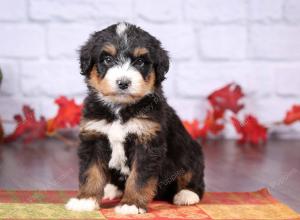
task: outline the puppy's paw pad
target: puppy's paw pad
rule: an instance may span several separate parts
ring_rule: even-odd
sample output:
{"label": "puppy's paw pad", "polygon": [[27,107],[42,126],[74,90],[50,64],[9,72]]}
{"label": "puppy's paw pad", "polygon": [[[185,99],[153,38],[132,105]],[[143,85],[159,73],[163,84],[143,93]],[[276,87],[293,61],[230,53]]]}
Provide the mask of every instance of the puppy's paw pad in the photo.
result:
{"label": "puppy's paw pad", "polygon": [[65,207],[67,210],[76,211],[91,211],[99,209],[99,205],[96,199],[92,198],[80,199],[76,198],[72,198],[66,203]]}
{"label": "puppy's paw pad", "polygon": [[112,200],[116,198],[120,198],[122,195],[123,194],[122,191],[118,190],[117,186],[116,186],[112,184],[107,184],[104,189],[104,195],[103,199],[107,199]]}
{"label": "puppy's paw pad", "polygon": [[134,205],[130,205],[124,204],[125,205],[120,205],[115,208],[115,212],[118,214],[124,214],[122,215],[131,214],[142,214],[146,213],[146,210],[142,208],[138,208],[138,207]]}
{"label": "puppy's paw pad", "polygon": [[192,205],[198,203],[199,203],[200,200],[198,195],[194,192],[186,189],[184,189],[180,191],[174,196],[173,203],[177,205]]}

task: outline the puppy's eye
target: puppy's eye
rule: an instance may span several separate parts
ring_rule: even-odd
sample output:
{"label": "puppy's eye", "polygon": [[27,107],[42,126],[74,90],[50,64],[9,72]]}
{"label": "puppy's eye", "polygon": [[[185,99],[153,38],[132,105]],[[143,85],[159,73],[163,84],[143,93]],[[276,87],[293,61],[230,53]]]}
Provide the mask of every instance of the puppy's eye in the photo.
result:
{"label": "puppy's eye", "polygon": [[112,65],[114,61],[113,57],[109,56],[105,56],[103,60],[103,61],[105,65]]}
{"label": "puppy's eye", "polygon": [[143,67],[145,63],[145,60],[142,58],[138,58],[134,61],[134,65],[138,67]]}

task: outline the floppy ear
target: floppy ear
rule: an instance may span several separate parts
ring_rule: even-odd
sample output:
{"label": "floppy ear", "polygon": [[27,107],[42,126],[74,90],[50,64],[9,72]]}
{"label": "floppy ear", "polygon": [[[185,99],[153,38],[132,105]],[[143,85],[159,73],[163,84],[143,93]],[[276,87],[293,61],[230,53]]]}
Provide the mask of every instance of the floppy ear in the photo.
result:
{"label": "floppy ear", "polygon": [[169,68],[169,59],[168,52],[160,47],[159,48],[157,51],[156,58],[157,61],[155,65],[156,77],[156,83],[158,84],[162,82],[165,78],[165,74],[168,72]]}
{"label": "floppy ear", "polygon": [[80,74],[84,75],[88,75],[91,70],[93,65],[92,60],[92,50],[90,44],[91,46],[91,38],[85,45],[81,47],[80,52],[80,68],[81,70]]}

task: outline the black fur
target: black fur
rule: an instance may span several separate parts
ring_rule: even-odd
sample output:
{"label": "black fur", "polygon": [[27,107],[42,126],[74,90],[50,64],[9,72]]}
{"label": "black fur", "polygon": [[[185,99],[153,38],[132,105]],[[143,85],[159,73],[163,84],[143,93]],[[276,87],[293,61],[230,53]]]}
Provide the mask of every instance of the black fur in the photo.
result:
{"label": "black fur", "polygon": [[[147,116],[151,120],[160,124],[161,128],[153,138],[143,143],[137,140],[138,138],[136,134],[128,134],[124,143],[128,166],[131,167],[134,159],[136,161],[138,177],[137,185],[143,187],[152,176],[158,178],[156,198],[161,199],[171,200],[178,190],[177,178],[188,172],[192,173],[192,177],[185,188],[192,190],[202,198],[204,191],[204,161],[201,148],[197,142],[192,139],[185,129],[176,113],[167,103],[162,91],[161,82],[165,79],[165,75],[169,68],[169,58],[167,53],[161,46],[160,42],[149,34],[136,26],[130,25],[127,31],[127,40],[130,48],[141,47],[146,47],[149,51],[149,58],[156,74],[155,90],[152,94],[147,95],[137,102],[121,106],[121,109],[117,114],[114,106],[110,105],[100,100],[95,90],[89,86],[89,92],[87,97],[84,102],[83,120],[107,120],[107,122],[112,122],[118,119],[125,123],[130,119],[142,114]],[[108,168],[108,163],[111,156],[111,150],[108,138],[104,135],[91,134],[81,133],[81,145],[78,153],[80,160],[80,185],[85,183],[85,171],[93,161],[98,160],[102,161],[104,165],[111,182],[118,186],[120,189],[124,189],[124,185],[128,177],[123,175],[117,170]],[[81,49],[80,54],[81,72],[89,80],[89,74],[93,66],[97,64],[101,53],[101,49],[106,42],[112,42],[126,57],[126,49],[121,41],[115,33],[116,25],[112,25],[106,29],[95,33],[91,36],[89,40]]]}

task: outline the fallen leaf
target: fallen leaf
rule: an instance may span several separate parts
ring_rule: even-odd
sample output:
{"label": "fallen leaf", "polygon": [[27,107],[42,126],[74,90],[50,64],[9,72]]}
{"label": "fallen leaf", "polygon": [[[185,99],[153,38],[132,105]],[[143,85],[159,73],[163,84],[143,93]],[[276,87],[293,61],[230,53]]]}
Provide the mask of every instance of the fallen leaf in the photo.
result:
{"label": "fallen leaf", "polygon": [[219,134],[224,128],[224,124],[219,120],[223,118],[224,113],[223,111],[211,110],[212,111],[207,111],[207,113],[206,117],[203,122],[203,124],[201,127],[199,121],[195,119],[191,122],[185,120],[183,123],[185,127],[193,139],[202,138],[202,141],[206,139],[208,134],[211,133],[215,135]]}
{"label": "fallen leaf", "polygon": [[197,139],[198,138],[200,134],[199,135],[200,130],[199,125],[199,121],[196,119],[195,119],[191,122],[190,122],[186,120],[183,121],[183,124],[186,129],[193,139]]}
{"label": "fallen leaf", "polygon": [[202,137],[203,139],[207,139],[206,138],[209,133],[211,133],[215,135],[219,134],[224,128],[224,124],[219,120],[222,119],[224,115],[224,111],[220,110],[214,110],[216,109],[208,111],[207,112],[206,117],[203,123],[203,125],[199,132],[200,137]]}
{"label": "fallen leaf", "polygon": [[231,83],[222,88],[217,90],[208,96],[208,99],[215,110],[221,111],[230,110],[235,113],[238,113],[244,106],[243,104],[239,104],[239,101],[244,95],[240,86],[236,84],[232,83]]}
{"label": "fallen leaf", "polygon": [[295,122],[300,120],[300,105],[293,105],[291,109],[287,112],[285,117],[284,122],[287,125],[289,125]]}
{"label": "fallen leaf", "polygon": [[62,128],[73,127],[79,125],[80,120],[81,116],[82,105],[79,105],[75,103],[74,99],[67,99],[66,97],[62,96],[55,100],[55,102],[59,107],[58,111],[55,117],[47,121],[47,134],[51,134],[55,133],[55,131]]}
{"label": "fallen leaf", "polygon": [[251,115],[247,115],[245,118],[244,122],[240,122],[236,117],[231,117],[231,121],[238,134],[242,137],[237,141],[242,144],[249,143],[254,145],[258,145],[260,143],[265,143],[267,139],[267,133],[268,129],[264,126],[258,122],[258,121],[255,117]]}
{"label": "fallen leaf", "polygon": [[33,109],[26,105],[22,109],[24,116],[20,115],[15,115],[14,118],[17,123],[17,125],[14,132],[8,136],[4,137],[4,142],[10,142],[15,140],[19,138],[23,138],[23,143],[28,143],[36,139],[41,139],[46,137],[46,121],[44,117],[40,117],[40,120],[37,120],[34,113]]}

